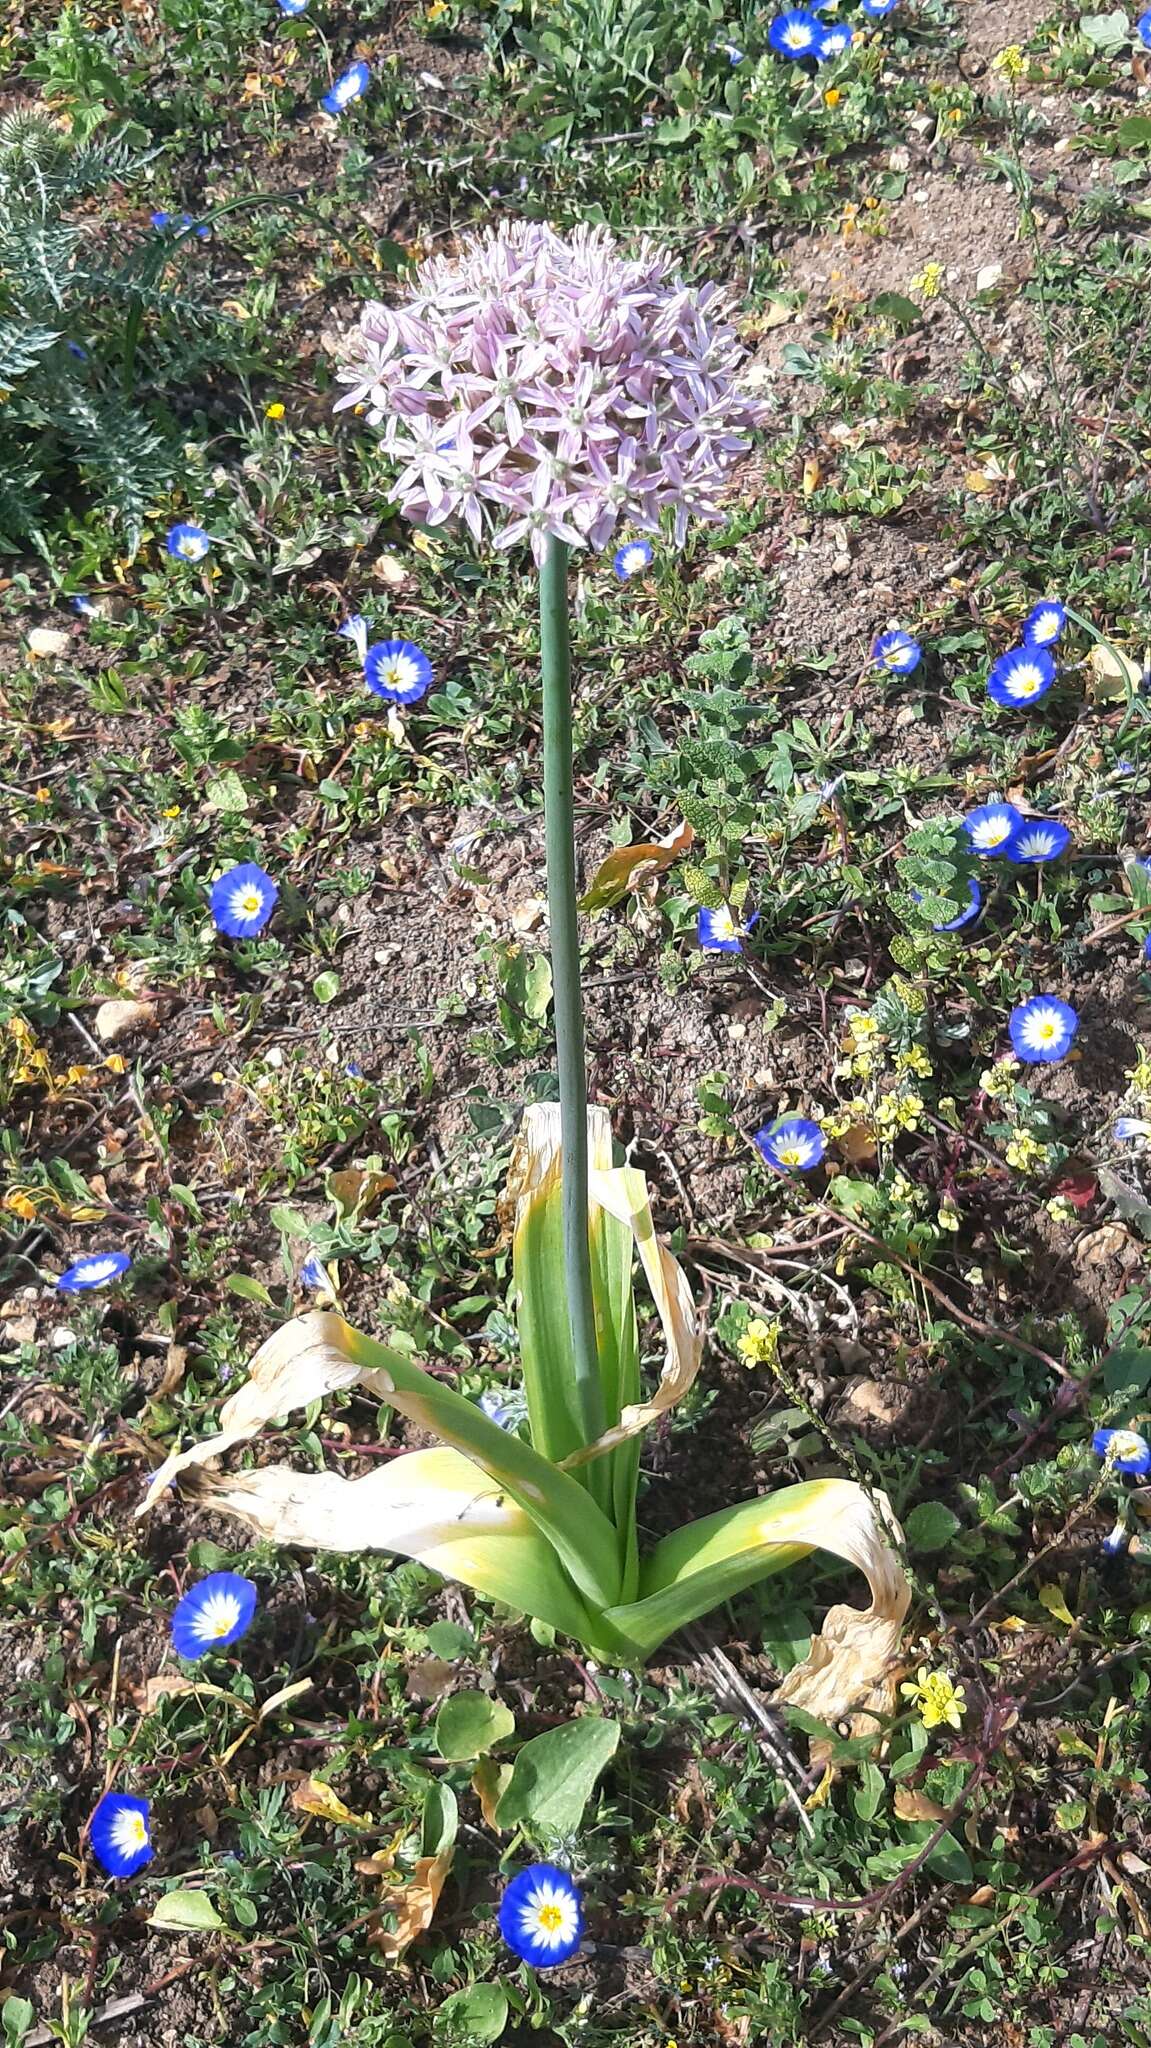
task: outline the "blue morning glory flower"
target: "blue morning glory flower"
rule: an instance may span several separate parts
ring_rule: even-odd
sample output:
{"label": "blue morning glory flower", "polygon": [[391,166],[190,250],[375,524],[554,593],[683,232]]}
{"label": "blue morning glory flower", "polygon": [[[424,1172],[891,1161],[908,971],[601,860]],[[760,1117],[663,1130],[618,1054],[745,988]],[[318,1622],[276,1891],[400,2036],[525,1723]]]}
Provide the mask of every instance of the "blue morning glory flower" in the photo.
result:
{"label": "blue morning glory flower", "polygon": [[1100,1549],[1105,1557],[1112,1558],[1122,1555],[1128,1549],[1130,1542],[1130,1533],[1124,1521],[1120,1520],[1100,1543]]}
{"label": "blue morning glory flower", "polygon": [[779,1171],[811,1171],[820,1164],[826,1149],[826,1142],[819,1124],[811,1120],[797,1117],[787,1117],[763,1128],[754,1135],[754,1143],[766,1162]]}
{"label": "blue morning glory flower", "polygon": [[849,25],[838,23],[829,26],[823,30],[815,53],[820,61],[826,61],[842,54],[850,47],[853,41],[853,33]]}
{"label": "blue morning glory flower", "polygon": [[423,650],[410,641],[398,639],[369,646],[364,663],[365,680],[370,691],[402,705],[413,704],[425,695],[433,679],[432,664]]}
{"label": "blue morning glory flower", "polygon": [[84,618],[99,618],[103,615],[100,607],[82,594],[74,594],[70,600],[71,607],[75,613]]}
{"label": "blue morning glory flower", "polygon": [[169,555],[194,563],[202,561],[210,551],[211,538],[200,526],[188,523],[176,523],[168,532],[165,545]]}
{"label": "blue morning glory flower", "polygon": [[1066,622],[1066,611],[1064,605],[1056,599],[1045,599],[1035,605],[1024,622],[1023,629],[1024,645],[1032,647],[1047,647],[1059,640]]}
{"label": "blue morning glory flower", "polygon": [[322,108],[331,115],[338,115],[354,100],[364,94],[370,79],[370,69],[367,63],[361,60],[351,65],[334,83],[330,90],[321,101]]}
{"label": "blue morning glory flower", "polygon": [[922,657],[922,649],[910,634],[900,629],[891,631],[878,637],[871,648],[871,659],[878,666],[893,674],[908,674],[917,667]]}
{"label": "blue morning glory flower", "polygon": [[1113,1128],[1114,1138],[1119,1141],[1141,1140],[1151,1136],[1151,1122],[1140,1118],[1123,1116],[1116,1119]]}
{"label": "blue morning glory flower", "polygon": [[976,808],[965,816],[963,823],[967,836],[974,850],[987,856],[995,856],[1003,853],[1011,838],[1025,823],[1022,815],[1011,803],[995,802]]}
{"label": "blue morning glory flower", "polygon": [[167,211],[154,211],[150,217],[152,226],[162,233],[172,227],[183,233],[193,229],[197,238],[204,240],[209,239],[211,231],[208,225],[203,223],[195,224],[191,215],[185,212],[177,216]]}
{"label": "blue morning glory flower", "polygon": [[1138,19],[1135,26],[1140,39],[1146,48],[1151,49],[1151,9],[1147,9]]}
{"label": "blue morning glory flower", "polygon": [[823,25],[814,14],[806,10],[799,9],[789,11],[775,18],[770,25],[768,39],[770,46],[777,54],[795,59],[816,55],[823,29]]}
{"label": "blue morning glory flower", "polygon": [[210,892],[210,904],[213,921],[220,932],[233,938],[250,938],[261,932],[273,913],[279,894],[278,887],[266,872],[255,863],[243,863],[230,869],[213,883]]}
{"label": "blue morning glory flower", "polygon": [[987,687],[993,701],[1003,706],[1017,708],[1038,701],[1053,685],[1056,673],[1053,658],[1042,647],[1022,646],[1000,657],[990,671]]}
{"label": "blue morning glory flower", "polygon": [[132,1262],[128,1254],[118,1251],[90,1255],[76,1262],[57,1278],[56,1288],[63,1293],[73,1294],[102,1288],[118,1278],[130,1268]]}
{"label": "blue morning glory flower", "polygon": [[331,1282],[325,1267],[317,1255],[311,1253],[300,1268],[299,1279],[302,1285],[316,1291],[331,1292]]}
{"label": "blue morning glory flower", "polygon": [[249,1578],[230,1572],[216,1572],[202,1579],[185,1594],[173,1611],[171,1625],[173,1647],[178,1655],[188,1660],[198,1660],[212,1650],[224,1648],[246,1633],[254,1619],[259,1590]]}
{"label": "blue morning glory flower", "polygon": [[[932,924],[932,930],[938,932],[950,932],[961,928],[979,915],[982,907],[982,892],[979,884],[973,877],[968,880],[969,904],[953,920]],[[912,893],[916,901],[922,901],[922,892],[913,889]]]}
{"label": "blue morning glory flower", "polygon": [[649,541],[642,539],[626,543],[618,548],[613,557],[613,567],[618,578],[624,583],[648,567],[653,559],[653,547]]}
{"label": "blue morning glory flower", "polygon": [[745,53],[736,45],[729,42],[723,46],[729,62],[732,67],[737,66],[744,61]]}
{"label": "blue morning glory flower", "polygon": [[729,953],[742,951],[742,940],[758,921],[759,912],[751,912],[743,920],[742,924],[737,924],[735,915],[729,907],[725,906],[715,910],[700,909],[698,917],[698,942],[704,951]]}
{"label": "blue morning glory flower", "polygon": [[283,14],[293,18],[303,14],[307,9],[310,0],[276,0]]}
{"label": "blue morning glory flower", "polygon": [[351,641],[362,665],[365,661],[367,656],[372,620],[362,615],[355,614],[350,616],[337,628],[338,636]]}
{"label": "blue morning glory flower", "polygon": [[1097,1456],[1108,1461],[1115,1471],[1141,1477],[1151,1472],[1151,1446],[1139,1432],[1127,1429],[1096,1428],[1092,1438],[1092,1449]]}
{"label": "blue morning glory flower", "polygon": [[873,18],[882,18],[892,12],[898,0],[861,0],[862,7],[865,14]]}
{"label": "blue morning glory flower", "polygon": [[131,1878],[152,1859],[154,1853],[149,1830],[150,1802],[126,1794],[109,1792],[97,1804],[89,1824],[89,1837],[93,1852],[101,1865],[111,1875],[118,1878]]}
{"label": "blue morning glory flower", "polygon": [[502,1391],[495,1389],[488,1389],[481,1393],[478,1400],[478,1406],[488,1419],[506,1431],[514,1428],[515,1422],[512,1412],[506,1402]]}
{"label": "blue morning glory flower", "polygon": [[584,1932],[580,1893],[568,1873],[549,1863],[536,1863],[519,1872],[508,1884],[499,1903],[498,1922],[503,1939],[516,1956],[538,1968],[552,1967],[568,1960],[579,1948]]}
{"label": "blue morning glory flower", "polygon": [[1070,1050],[1078,1028],[1078,1015],[1072,1007],[1054,996],[1038,995],[1013,1008],[1009,1021],[1009,1033],[1015,1054],[1026,1063],[1052,1063],[1063,1059]]}
{"label": "blue morning glory flower", "polygon": [[1031,820],[1023,824],[1014,832],[1005,849],[1006,857],[1016,864],[1041,864],[1059,857],[1070,843],[1071,835],[1068,828],[1055,820]]}
{"label": "blue morning glory flower", "polygon": [[65,344],[68,351],[74,358],[82,362],[88,362],[90,353],[80,344],[70,339]]}

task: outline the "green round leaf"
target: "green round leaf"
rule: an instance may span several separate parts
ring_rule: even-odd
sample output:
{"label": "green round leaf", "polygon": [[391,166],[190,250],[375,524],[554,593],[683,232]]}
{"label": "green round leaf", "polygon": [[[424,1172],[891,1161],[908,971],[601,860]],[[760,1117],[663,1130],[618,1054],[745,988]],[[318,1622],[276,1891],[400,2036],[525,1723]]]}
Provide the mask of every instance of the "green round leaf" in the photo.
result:
{"label": "green round leaf", "polygon": [[924,1502],[917,1506],[907,1518],[904,1527],[911,1550],[923,1553],[939,1552],[947,1548],[961,1526],[957,1517],[945,1506],[936,1502]]}
{"label": "green round leaf", "polygon": [[441,1756],[449,1762],[468,1761],[485,1754],[500,1742],[508,1739],[515,1731],[515,1717],[502,1703],[479,1691],[458,1692],[445,1700],[437,1715],[434,1728],[434,1740]]}
{"label": "green round leaf", "polygon": [[316,977],[312,985],[312,991],[317,1001],[323,1004],[330,1004],[339,992],[341,984],[339,975],[333,970],[328,969],[322,972]]}

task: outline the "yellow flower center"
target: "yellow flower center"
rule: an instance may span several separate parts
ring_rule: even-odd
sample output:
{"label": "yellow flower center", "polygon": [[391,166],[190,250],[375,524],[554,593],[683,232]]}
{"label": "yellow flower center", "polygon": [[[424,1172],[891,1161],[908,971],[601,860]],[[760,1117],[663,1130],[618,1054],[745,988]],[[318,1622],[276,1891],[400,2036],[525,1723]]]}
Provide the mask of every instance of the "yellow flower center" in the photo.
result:
{"label": "yellow flower center", "polygon": [[552,1902],[540,1908],[538,1916],[540,1930],[550,1935],[557,1932],[562,1924],[562,1914],[560,1908]]}
{"label": "yellow flower center", "polygon": [[240,911],[243,916],[248,917],[258,915],[262,906],[262,898],[260,892],[253,887],[241,891],[240,902]]}

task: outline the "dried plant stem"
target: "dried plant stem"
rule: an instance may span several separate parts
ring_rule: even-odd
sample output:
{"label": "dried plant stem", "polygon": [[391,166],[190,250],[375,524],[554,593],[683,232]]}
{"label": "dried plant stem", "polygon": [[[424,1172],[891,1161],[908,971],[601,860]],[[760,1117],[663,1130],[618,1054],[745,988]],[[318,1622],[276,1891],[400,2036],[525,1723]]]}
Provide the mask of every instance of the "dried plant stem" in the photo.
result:
{"label": "dried plant stem", "polygon": [[566,1284],[576,1386],[585,1443],[601,1435],[604,1424],[588,1238],[587,1103],[575,864],[570,655],[567,579],[568,547],[551,537],[540,570],[541,657],[543,692],[544,777],[547,883],[557,1063],[561,1120],[563,1233]]}

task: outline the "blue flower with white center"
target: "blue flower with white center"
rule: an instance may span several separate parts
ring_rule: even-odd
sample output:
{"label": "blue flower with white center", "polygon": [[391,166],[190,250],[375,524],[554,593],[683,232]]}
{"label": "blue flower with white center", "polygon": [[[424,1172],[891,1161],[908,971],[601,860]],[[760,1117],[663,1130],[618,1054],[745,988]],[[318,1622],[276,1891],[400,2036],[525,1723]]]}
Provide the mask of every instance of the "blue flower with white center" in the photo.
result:
{"label": "blue flower with white center", "polygon": [[171,1622],[172,1643],[177,1655],[191,1661],[198,1660],[214,1649],[227,1647],[247,1632],[253,1620],[258,1600],[258,1589],[250,1579],[236,1573],[216,1572],[201,1580],[184,1595],[173,1611]]}
{"label": "blue flower with white center", "polygon": [[357,613],[348,617],[337,629],[338,636],[347,639],[353,644],[361,665],[366,661],[372,620]]}
{"label": "blue flower with white center", "polygon": [[90,1255],[76,1262],[57,1278],[56,1285],[59,1292],[74,1294],[103,1288],[128,1271],[132,1263],[129,1254],[118,1251]]}
{"label": "blue flower with white center", "polygon": [[863,12],[870,17],[876,19],[882,18],[892,12],[898,0],[861,0]]}
{"label": "blue flower with white center", "polygon": [[102,608],[81,594],[76,594],[71,597],[70,601],[73,611],[83,618],[98,618],[102,616]]}
{"label": "blue flower with white center", "polygon": [[917,667],[922,657],[922,649],[910,634],[900,629],[891,631],[878,637],[871,648],[871,658],[875,665],[893,674],[909,674]]}
{"label": "blue flower with white center", "polygon": [[981,806],[967,814],[963,820],[964,829],[974,851],[993,858],[1003,853],[1012,837],[1025,823],[1021,813],[1011,803],[1001,802]]}
{"label": "blue flower with white center", "polygon": [[815,53],[821,62],[837,57],[850,48],[853,41],[853,33],[849,25],[836,23],[823,30]]}
{"label": "blue flower with white center", "polygon": [[1047,647],[1058,641],[1064,629],[1066,621],[1066,610],[1062,603],[1055,599],[1045,599],[1035,605],[1024,622],[1023,631],[1024,645],[1032,647]]}
{"label": "blue flower with white center", "polygon": [[779,1120],[755,1133],[754,1142],[761,1155],[770,1166],[781,1172],[811,1171],[820,1164],[826,1149],[826,1140],[819,1124],[811,1120],[797,1117],[787,1117]]}
{"label": "blue flower with white center", "polygon": [[649,566],[653,559],[653,547],[649,541],[642,539],[620,545],[613,557],[613,567],[620,582],[626,582]]}
{"label": "blue flower with white center", "polygon": [[1116,1119],[1113,1128],[1113,1137],[1120,1142],[1143,1140],[1151,1136],[1151,1122],[1140,1118],[1123,1116]]}
{"label": "blue flower with white center", "polygon": [[1024,823],[1014,832],[1005,849],[1006,858],[1013,863],[1039,865],[1058,858],[1070,843],[1071,835],[1068,828],[1055,820],[1032,820]]}
{"label": "blue flower with white center", "polygon": [[110,1791],[102,1797],[92,1815],[89,1825],[89,1837],[93,1852],[104,1870],[116,1878],[131,1878],[152,1859],[154,1853],[149,1828],[150,1807],[148,1800]]}
{"label": "blue flower with white center", "polygon": [[723,46],[729,62],[732,67],[737,66],[744,61],[745,53],[736,45],[730,42]]}
{"label": "blue flower with white center", "polygon": [[1136,23],[1136,31],[1145,48],[1151,49],[1151,9],[1147,9],[1138,19]]}
{"label": "blue flower with white center", "polygon": [[402,705],[414,704],[425,695],[433,680],[432,664],[426,654],[413,642],[402,640],[392,640],[369,647],[364,662],[365,679],[369,690],[375,694]]}
{"label": "blue flower with white center", "polygon": [[1105,1558],[1114,1558],[1122,1555],[1129,1549],[1130,1533],[1124,1521],[1120,1520],[1114,1526],[1107,1536],[1101,1542],[1099,1548]]}
{"label": "blue flower with white center", "polygon": [[816,55],[824,26],[812,12],[800,9],[789,11],[775,18],[770,25],[768,39],[771,48],[781,56],[797,59]]}
{"label": "blue flower with white center", "polygon": [[1078,1026],[1078,1015],[1070,1005],[1053,996],[1040,994],[1015,1007],[1009,1018],[1009,1033],[1015,1054],[1026,1063],[1050,1063],[1062,1060],[1071,1049]]}
{"label": "blue flower with white center", "polygon": [[[968,880],[969,904],[952,920],[933,924],[932,929],[936,932],[948,932],[960,929],[978,916],[982,907],[982,892],[979,884],[973,877]],[[922,901],[922,892],[913,889],[912,894],[917,902]]]}
{"label": "blue flower with white center", "polygon": [[580,1893],[568,1873],[549,1863],[536,1863],[519,1872],[506,1886],[499,1905],[498,1924],[504,1941],[516,1956],[538,1968],[550,1968],[568,1960],[579,1948],[584,1931]]}
{"label": "blue flower with white center", "polygon": [[336,80],[328,93],[324,95],[321,105],[328,114],[338,115],[353,101],[364,93],[370,81],[370,69],[367,63],[361,60],[353,64]]}
{"label": "blue flower with white center", "polygon": [[331,1292],[331,1283],[327,1270],[317,1255],[311,1253],[300,1268],[299,1278],[302,1285],[314,1291]]}
{"label": "blue flower with white center", "polygon": [[1126,1429],[1098,1428],[1093,1432],[1092,1447],[1095,1455],[1105,1460],[1114,1471],[1144,1478],[1151,1470],[1151,1446],[1137,1431]]}
{"label": "blue flower with white center", "polygon": [[179,559],[197,564],[206,557],[211,548],[211,538],[200,526],[189,523],[176,523],[168,532],[165,543],[168,554]]}
{"label": "blue flower with white center", "polygon": [[741,952],[743,939],[758,921],[758,912],[750,912],[739,925],[734,913],[727,905],[715,910],[700,909],[698,917],[698,942],[704,951],[726,953]]}
{"label": "blue flower with white center", "polygon": [[285,15],[291,18],[298,17],[307,11],[309,0],[277,0],[277,4]]}
{"label": "blue flower with white center", "polygon": [[230,869],[212,884],[210,895],[211,914],[217,930],[232,938],[249,938],[259,934],[272,916],[279,894],[277,884],[255,863],[243,863]]}
{"label": "blue flower with white center", "polygon": [[993,665],[988,680],[988,692],[994,702],[1012,708],[1031,705],[1045,695],[1055,681],[1055,664],[1049,653],[1040,647],[1024,646],[1001,656]]}

